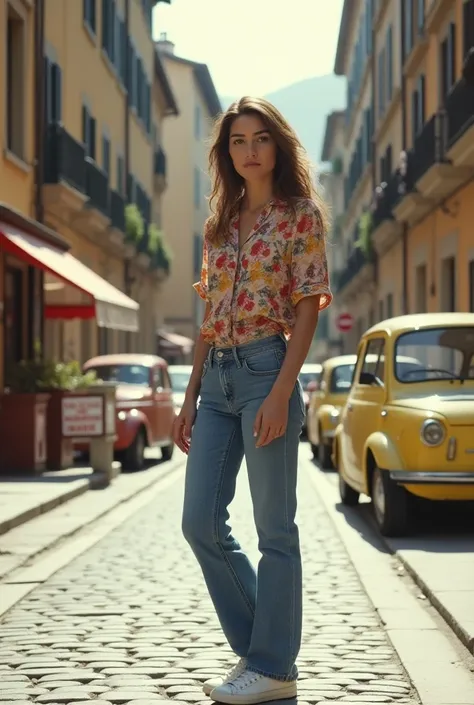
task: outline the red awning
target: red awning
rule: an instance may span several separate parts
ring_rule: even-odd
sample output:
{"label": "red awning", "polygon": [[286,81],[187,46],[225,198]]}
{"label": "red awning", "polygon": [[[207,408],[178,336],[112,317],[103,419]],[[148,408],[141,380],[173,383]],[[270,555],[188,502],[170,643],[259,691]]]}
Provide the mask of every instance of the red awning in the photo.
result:
{"label": "red awning", "polygon": [[47,273],[45,280],[45,318],[76,319],[96,318],[98,326],[117,330],[138,331],[138,304],[67,252],[61,250],[53,245],[4,222],[0,222],[0,248],[33,266],[40,268]]}

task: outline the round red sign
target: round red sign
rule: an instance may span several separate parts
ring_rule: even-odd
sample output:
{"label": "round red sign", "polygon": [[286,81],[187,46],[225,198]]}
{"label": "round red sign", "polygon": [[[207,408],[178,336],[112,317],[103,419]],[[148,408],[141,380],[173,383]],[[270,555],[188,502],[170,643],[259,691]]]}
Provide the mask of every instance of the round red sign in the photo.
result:
{"label": "round red sign", "polygon": [[341,313],[336,320],[336,325],[339,331],[343,332],[347,332],[351,330],[353,326],[353,316],[349,313]]}

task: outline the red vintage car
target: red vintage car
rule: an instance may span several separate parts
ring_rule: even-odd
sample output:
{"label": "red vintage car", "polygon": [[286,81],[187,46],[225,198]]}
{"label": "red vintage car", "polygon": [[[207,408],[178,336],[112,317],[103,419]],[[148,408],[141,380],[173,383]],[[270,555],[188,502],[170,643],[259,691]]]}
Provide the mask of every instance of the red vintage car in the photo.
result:
{"label": "red vintage car", "polygon": [[166,361],[156,355],[130,354],[116,354],[97,356],[87,361],[84,366],[85,371],[94,371],[99,379],[117,384],[116,397],[117,418],[116,425],[117,438],[114,448],[125,469],[141,469],[144,464],[145,447],[160,447],[163,460],[171,459],[174,448],[172,437],[172,429],[175,413],[171,385]]}

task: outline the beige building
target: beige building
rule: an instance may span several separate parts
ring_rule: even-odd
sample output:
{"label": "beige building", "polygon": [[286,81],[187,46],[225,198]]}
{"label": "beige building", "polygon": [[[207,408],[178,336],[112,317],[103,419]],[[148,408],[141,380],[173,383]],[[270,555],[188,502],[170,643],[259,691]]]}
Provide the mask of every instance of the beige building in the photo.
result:
{"label": "beige building", "polygon": [[[474,310],[474,239],[472,233],[472,203],[474,195],[474,91],[462,77],[464,61],[474,45],[474,0],[404,0],[401,13],[399,0],[344,0],[335,67],[335,74],[346,76],[348,84],[344,142],[345,210],[343,233],[346,262],[339,281],[337,304],[350,310],[357,322],[352,335],[344,337],[347,349],[354,350],[361,332],[373,322],[396,315],[413,312]],[[357,238],[360,246],[354,249]]]}
{"label": "beige building", "polygon": [[330,227],[326,248],[331,287],[334,297],[334,303],[326,310],[321,313],[315,340],[311,352],[311,356],[314,361],[320,362],[332,356],[339,354],[343,344],[343,337],[337,328],[336,323],[339,313],[344,312],[340,305],[337,294],[339,276],[345,264],[345,256],[342,238],[341,224],[344,217],[344,183],[343,164],[345,129],[345,117],[343,111],[335,111],[327,116],[326,127],[321,159],[327,167],[319,176],[322,189],[322,194],[329,209]]}
{"label": "beige building", "polygon": [[158,50],[179,106],[179,117],[164,123],[163,138],[167,148],[167,166],[169,178],[169,186],[163,198],[162,222],[175,256],[170,277],[164,284],[161,302],[165,331],[192,338],[196,337],[203,316],[203,303],[195,293],[191,285],[199,278],[201,266],[203,225],[209,213],[207,197],[210,189],[208,170],[208,144],[214,120],[221,111],[221,105],[207,66],[176,56],[173,45],[164,34],[157,43]]}

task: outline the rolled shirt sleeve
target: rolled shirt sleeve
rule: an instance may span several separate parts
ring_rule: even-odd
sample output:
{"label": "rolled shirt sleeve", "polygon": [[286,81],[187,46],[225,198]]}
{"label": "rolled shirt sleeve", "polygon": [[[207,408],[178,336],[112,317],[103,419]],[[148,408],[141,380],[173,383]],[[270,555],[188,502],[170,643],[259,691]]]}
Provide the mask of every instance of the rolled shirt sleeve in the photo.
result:
{"label": "rolled shirt sleeve", "polygon": [[203,250],[201,272],[200,280],[192,285],[193,287],[200,297],[203,300],[207,301],[208,297],[208,246],[206,237],[204,237],[203,242]]}
{"label": "rolled shirt sleeve", "polygon": [[332,294],[330,290],[325,241],[321,218],[316,204],[310,201],[306,201],[297,208],[297,219],[293,241],[291,264],[291,302],[295,307],[301,299],[310,296],[321,295],[320,302],[320,310],[327,308],[332,302]]}

